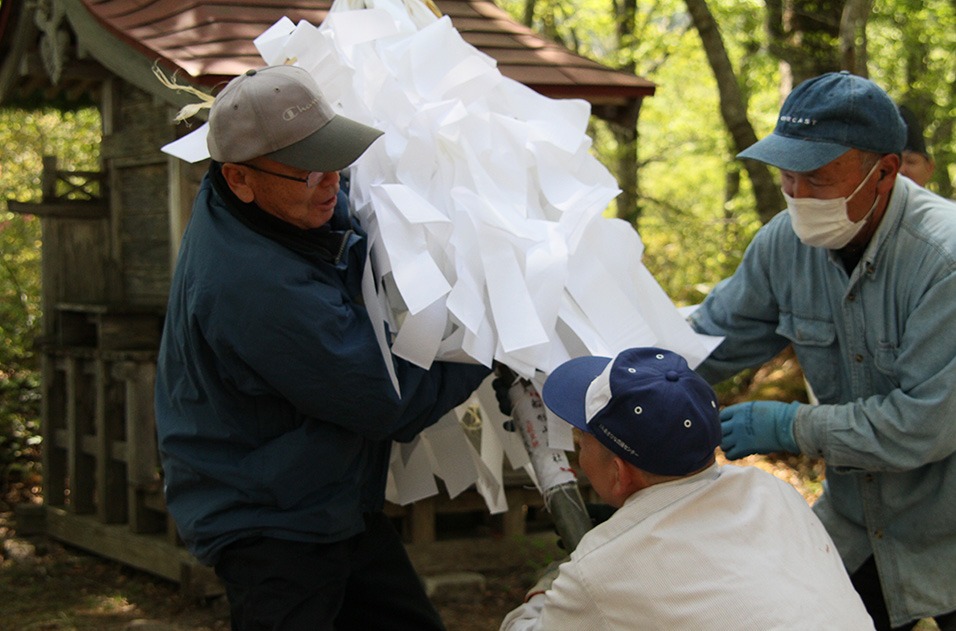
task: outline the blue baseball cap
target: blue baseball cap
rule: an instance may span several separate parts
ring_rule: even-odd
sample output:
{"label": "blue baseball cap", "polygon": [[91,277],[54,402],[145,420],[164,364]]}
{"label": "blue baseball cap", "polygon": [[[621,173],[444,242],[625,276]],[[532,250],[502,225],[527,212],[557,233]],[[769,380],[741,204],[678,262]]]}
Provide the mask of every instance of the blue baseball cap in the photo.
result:
{"label": "blue baseball cap", "polygon": [[895,104],[885,91],[870,80],[843,71],[824,74],[800,83],[789,95],[782,106],[775,129],[771,134],[739,153],[736,157],[757,160],[788,171],[803,172],[813,171],[831,162],[851,149],[883,154],[900,153],[906,140],[906,127]]}
{"label": "blue baseball cap", "polygon": [[670,351],[653,347],[641,347],[624,350],[614,358],[589,356],[572,359],[558,366],[547,378],[541,392],[544,404],[563,420],[590,434],[619,457],[645,471],[660,475],[684,475],[700,470],[710,463],[721,436],[716,395],[706,381],[690,368],[684,358]]}

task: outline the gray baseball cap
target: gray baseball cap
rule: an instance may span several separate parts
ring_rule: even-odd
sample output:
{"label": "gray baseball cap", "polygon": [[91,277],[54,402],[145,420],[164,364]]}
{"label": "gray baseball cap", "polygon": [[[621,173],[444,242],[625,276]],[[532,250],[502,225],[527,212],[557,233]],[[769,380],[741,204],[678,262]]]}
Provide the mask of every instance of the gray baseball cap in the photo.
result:
{"label": "gray baseball cap", "polygon": [[219,162],[242,162],[263,156],[302,170],[327,172],[341,170],[353,163],[383,132],[337,114],[322,95],[316,82],[308,72],[296,66],[278,65],[248,71],[232,80],[216,97],[210,112],[207,144],[211,158]]}

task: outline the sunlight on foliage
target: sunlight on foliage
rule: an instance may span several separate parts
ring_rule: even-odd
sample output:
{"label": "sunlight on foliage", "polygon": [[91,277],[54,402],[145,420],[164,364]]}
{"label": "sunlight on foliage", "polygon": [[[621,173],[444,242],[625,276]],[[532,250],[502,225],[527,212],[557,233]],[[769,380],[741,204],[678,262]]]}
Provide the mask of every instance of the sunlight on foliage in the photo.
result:
{"label": "sunlight on foliage", "polygon": [[[637,4],[632,36],[618,42],[612,12],[614,6],[600,0],[537,0],[531,27],[580,53],[613,67],[630,69],[657,84],[656,95],[644,100],[639,121],[639,218],[636,225],[646,246],[645,263],[671,297],[678,303],[697,302],[716,282],[734,270],[745,247],[759,226],[747,173],[738,162],[721,114],[716,82],[682,0],[661,0]],[[956,82],[956,6],[949,0],[876,0],[867,28],[870,77],[885,87],[893,98],[910,103],[923,119],[931,151],[939,164],[956,164],[956,93],[951,89]],[[766,6],[761,0],[712,0],[707,4],[717,21],[748,107],[750,122],[759,139],[772,131],[782,99],[780,62],[770,53],[764,25]],[[617,148],[603,121],[592,122],[595,155],[610,166]],[[929,188],[950,195],[956,168],[940,166]],[[521,21],[527,4],[524,0],[499,0],[500,5]]]}
{"label": "sunlight on foliage", "polygon": [[[39,484],[35,469],[39,428],[40,380],[34,346],[41,333],[41,221],[34,216],[11,213],[5,202],[0,209],[0,472],[3,486],[1,500],[8,494],[10,483]],[[41,194],[42,158],[46,155],[57,156],[60,169],[98,170],[99,116],[93,109],[68,112],[52,110],[26,111],[0,108],[0,187],[4,200],[38,202]]]}
{"label": "sunlight on foliage", "polygon": [[[565,22],[546,23],[546,16],[566,12],[560,2],[538,1],[534,26],[541,32],[556,28],[558,40],[573,43],[576,51],[618,68],[633,63],[636,73],[656,83],[657,93],[643,102],[639,125],[639,192],[640,216],[637,227],[645,246],[645,264],[671,298],[681,304],[698,303],[715,283],[732,272],[759,225],[746,176],[735,159],[720,115],[717,87],[682,1],[666,0],[639,5],[634,37],[616,51],[606,3],[583,0],[576,3],[573,17]],[[753,104],[769,110],[754,123],[762,134],[773,128],[773,112],[778,106],[776,63],[765,53],[761,53],[761,3],[751,2],[713,2],[714,13],[728,31],[741,35],[727,42],[732,54],[745,58],[754,78],[748,79],[747,92],[753,94]],[[595,154],[605,165],[612,165],[617,146],[605,123],[595,119],[591,126]],[[525,3],[507,1],[500,4],[520,20]],[[736,195],[728,195],[729,181],[738,182]]]}

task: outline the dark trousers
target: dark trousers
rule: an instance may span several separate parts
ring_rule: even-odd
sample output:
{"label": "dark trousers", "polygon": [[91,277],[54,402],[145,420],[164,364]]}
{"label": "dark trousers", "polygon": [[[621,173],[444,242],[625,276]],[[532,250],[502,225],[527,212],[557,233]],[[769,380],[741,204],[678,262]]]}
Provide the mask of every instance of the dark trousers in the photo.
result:
{"label": "dark trousers", "polygon": [[[872,618],[877,631],[908,631],[914,626],[915,621],[899,627],[891,627],[888,613],[874,558],[871,556],[850,578],[854,587],[859,594],[868,612]],[[941,631],[956,631],[956,611],[947,614],[939,615],[934,618]]]}
{"label": "dark trousers", "polygon": [[328,544],[304,543],[259,537],[240,541],[227,547],[215,569],[225,585],[230,606],[233,631],[367,631],[373,629],[387,629],[397,631],[444,631],[444,626],[438,613],[429,600],[395,529],[383,513],[374,513],[366,519],[367,531],[346,541]]}

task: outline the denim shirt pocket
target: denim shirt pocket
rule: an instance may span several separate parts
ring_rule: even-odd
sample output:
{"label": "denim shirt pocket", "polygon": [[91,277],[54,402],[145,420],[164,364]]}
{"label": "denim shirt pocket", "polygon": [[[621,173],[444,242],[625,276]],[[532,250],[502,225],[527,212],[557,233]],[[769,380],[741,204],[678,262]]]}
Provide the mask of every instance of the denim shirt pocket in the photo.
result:
{"label": "denim shirt pocket", "polygon": [[888,380],[887,384],[878,385],[885,390],[887,388],[891,389],[899,387],[899,379],[896,366],[898,357],[900,350],[898,345],[891,341],[881,340],[878,342],[874,360],[874,364],[880,375]]}
{"label": "denim shirt pocket", "polygon": [[776,333],[790,340],[802,369],[813,390],[814,394],[820,402],[832,402],[836,399],[841,378],[836,346],[836,328],[833,322],[797,316],[791,313],[781,313]]}

